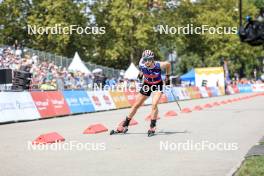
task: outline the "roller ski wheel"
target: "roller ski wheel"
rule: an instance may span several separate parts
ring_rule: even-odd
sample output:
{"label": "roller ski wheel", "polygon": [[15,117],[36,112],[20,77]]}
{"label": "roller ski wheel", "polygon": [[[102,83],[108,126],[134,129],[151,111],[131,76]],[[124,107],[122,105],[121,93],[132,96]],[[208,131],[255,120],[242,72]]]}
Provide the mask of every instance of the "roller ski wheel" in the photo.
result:
{"label": "roller ski wheel", "polygon": [[155,135],[155,129],[149,129],[148,132],[148,137],[151,137]]}
{"label": "roller ski wheel", "polygon": [[111,130],[110,132],[110,135],[119,134],[123,134],[121,133],[126,134],[128,130],[128,128],[126,127],[120,127],[115,130]]}

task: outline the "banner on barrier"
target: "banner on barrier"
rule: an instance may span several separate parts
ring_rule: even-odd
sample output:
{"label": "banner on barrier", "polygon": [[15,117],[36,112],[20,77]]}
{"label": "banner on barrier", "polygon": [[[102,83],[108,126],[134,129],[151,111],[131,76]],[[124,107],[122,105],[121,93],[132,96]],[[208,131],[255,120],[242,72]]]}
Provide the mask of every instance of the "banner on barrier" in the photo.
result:
{"label": "banner on barrier", "polygon": [[200,93],[198,88],[196,87],[190,87],[186,88],[186,89],[188,93],[191,98],[192,99],[196,99],[201,98],[201,93]]}
{"label": "banner on barrier", "polygon": [[115,91],[111,91],[109,92],[115,104],[116,108],[121,108],[130,107],[130,105],[124,93],[125,92]]}
{"label": "banner on barrier", "polygon": [[93,104],[90,99],[86,92],[87,91],[83,91],[80,90],[76,91],[64,91],[63,94],[65,98],[70,109],[71,113],[80,113],[91,112],[95,111]]}
{"label": "banner on barrier", "polygon": [[205,88],[207,92],[209,97],[212,97],[213,95],[211,89],[209,87],[205,87]]}
{"label": "banner on barrier", "polygon": [[166,95],[168,102],[172,102],[175,101],[174,96],[173,97],[172,90],[173,92],[172,88],[165,88],[164,91],[165,96]]}
{"label": "banner on barrier", "polygon": [[[80,113],[97,111],[128,107],[132,105],[135,102],[136,92],[94,91],[95,92],[77,91],[66,91],[62,92],[54,91],[48,92],[0,92],[0,122],[7,122],[25,120],[29,120],[65,115],[72,113]],[[184,100],[193,98],[224,95],[224,87],[190,87],[188,88],[174,87],[170,90],[164,90],[164,93],[160,101],[160,103],[175,101],[174,97],[179,100]],[[227,85],[227,93],[232,94],[239,92],[264,92],[264,84],[240,84],[236,86]],[[152,103],[152,95],[143,103],[146,105]],[[171,95],[173,91],[175,96]]]}
{"label": "banner on barrier", "polygon": [[31,95],[40,114],[42,118],[46,118],[56,116],[66,115],[70,114],[70,110],[61,92],[55,91],[52,91],[48,92],[31,92]]}
{"label": "banner on barrier", "polygon": [[177,99],[178,97],[179,100],[183,100],[190,99],[190,97],[186,89],[187,88],[175,87],[173,88],[173,92]]}
{"label": "banner on barrier", "polygon": [[208,93],[205,87],[199,87],[199,91],[200,91],[202,97],[205,98],[209,97]]}
{"label": "banner on barrier", "polygon": [[209,87],[211,94],[213,97],[218,96],[218,89],[215,87]]}
{"label": "banner on barrier", "polygon": [[112,109],[116,109],[115,104],[111,96],[108,91],[88,91],[87,93],[90,98],[93,105],[96,111],[108,110]]}
{"label": "banner on barrier", "polygon": [[166,94],[162,94],[161,99],[160,97],[159,103],[167,103],[168,102],[168,98],[167,98]]}
{"label": "banner on barrier", "polygon": [[237,88],[238,87],[240,93],[246,93],[253,92],[252,87],[252,85],[250,84],[238,84]]}
{"label": "banner on barrier", "polygon": [[192,87],[194,94],[195,92],[195,97],[197,98],[201,98],[202,97],[198,87],[194,86]]}
{"label": "banner on barrier", "polygon": [[33,99],[38,111],[42,118],[53,117],[51,116],[56,116],[56,114],[53,106],[50,101],[47,93],[45,92],[31,92],[32,99]]}
{"label": "banner on barrier", "polygon": [[57,91],[50,91],[45,93],[47,94],[47,95],[56,115],[57,116],[67,115],[71,113],[70,110],[70,109],[62,93]]}
{"label": "banner on barrier", "polygon": [[125,93],[124,91],[126,98],[127,96],[127,99],[130,105],[132,106],[136,101],[136,95],[139,94],[135,91],[126,91]]}
{"label": "banner on barrier", "polygon": [[40,118],[40,114],[39,114],[32,98],[28,92],[0,92],[0,122],[9,122],[13,121],[30,120],[38,119]]}
{"label": "banner on barrier", "polygon": [[252,91],[255,92],[264,92],[264,84],[256,84],[252,85]]}

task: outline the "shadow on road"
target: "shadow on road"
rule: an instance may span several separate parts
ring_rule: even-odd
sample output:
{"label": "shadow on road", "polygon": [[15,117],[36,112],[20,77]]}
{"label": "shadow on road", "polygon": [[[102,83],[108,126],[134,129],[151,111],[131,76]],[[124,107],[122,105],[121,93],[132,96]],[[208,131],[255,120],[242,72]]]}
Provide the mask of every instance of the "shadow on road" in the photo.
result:
{"label": "shadow on road", "polygon": [[[180,134],[191,133],[186,130],[184,131],[165,131],[161,130],[159,131],[158,131],[154,134],[157,135],[167,135]],[[134,133],[128,132],[125,134],[130,135],[136,134],[143,135],[147,135],[147,132],[137,132],[139,133],[135,132],[136,133],[132,132]]]}

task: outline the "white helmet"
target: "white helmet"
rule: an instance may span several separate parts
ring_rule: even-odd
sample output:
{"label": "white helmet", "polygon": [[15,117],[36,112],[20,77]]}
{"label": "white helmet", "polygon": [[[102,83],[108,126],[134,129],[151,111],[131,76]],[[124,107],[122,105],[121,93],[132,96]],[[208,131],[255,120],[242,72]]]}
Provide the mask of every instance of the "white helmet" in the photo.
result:
{"label": "white helmet", "polygon": [[154,59],[154,53],[150,50],[145,50],[142,54],[142,59],[146,58],[147,59]]}

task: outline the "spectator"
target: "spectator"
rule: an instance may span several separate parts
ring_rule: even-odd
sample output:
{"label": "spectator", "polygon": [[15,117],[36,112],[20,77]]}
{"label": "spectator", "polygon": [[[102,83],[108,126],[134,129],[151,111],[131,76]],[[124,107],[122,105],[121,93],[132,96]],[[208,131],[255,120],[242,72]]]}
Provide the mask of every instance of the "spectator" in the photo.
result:
{"label": "spectator", "polygon": [[28,72],[32,73],[31,86],[32,89],[51,90],[77,89],[83,89],[92,88],[94,83],[104,86],[107,80],[108,84],[112,86],[116,86],[116,82],[114,78],[110,80],[105,76],[101,73],[93,75],[91,74],[86,74],[79,72],[69,73],[65,67],[64,68],[57,66],[54,62],[50,62],[44,61],[40,62],[38,57],[35,53],[31,58],[29,55],[23,56],[22,50],[20,46],[16,40],[14,45],[14,49],[10,48],[0,48],[0,68],[9,68],[15,70],[19,70]]}

